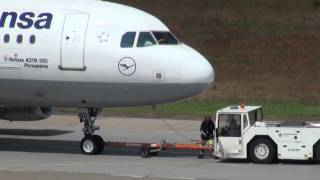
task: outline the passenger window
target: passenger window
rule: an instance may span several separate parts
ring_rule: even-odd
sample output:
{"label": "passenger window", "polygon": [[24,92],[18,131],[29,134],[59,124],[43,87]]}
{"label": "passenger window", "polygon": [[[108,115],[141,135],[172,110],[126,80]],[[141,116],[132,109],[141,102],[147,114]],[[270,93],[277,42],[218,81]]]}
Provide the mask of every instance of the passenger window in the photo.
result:
{"label": "passenger window", "polygon": [[135,39],[136,33],[137,32],[129,32],[125,33],[122,37],[121,44],[120,46],[123,48],[129,48],[133,47]]}
{"label": "passenger window", "polygon": [[219,124],[218,131],[218,135],[222,137],[240,137],[241,135],[241,115],[220,115],[219,118]]}
{"label": "passenger window", "polygon": [[176,45],[178,44],[178,40],[173,36],[171,32],[159,32],[156,31],[152,32],[156,39],[160,45]]}
{"label": "passenger window", "polygon": [[22,35],[18,35],[17,38],[17,43],[21,44],[23,40],[23,36]]}
{"label": "passenger window", "polygon": [[4,39],[4,40],[5,43],[9,43],[10,39],[10,35],[9,34],[5,34]]}
{"label": "passenger window", "polygon": [[141,32],[138,39],[137,47],[144,47],[151,46],[156,44],[156,42],[152,36],[150,32]]}
{"label": "passenger window", "polygon": [[29,39],[30,44],[35,44],[36,39],[35,35],[31,35]]}

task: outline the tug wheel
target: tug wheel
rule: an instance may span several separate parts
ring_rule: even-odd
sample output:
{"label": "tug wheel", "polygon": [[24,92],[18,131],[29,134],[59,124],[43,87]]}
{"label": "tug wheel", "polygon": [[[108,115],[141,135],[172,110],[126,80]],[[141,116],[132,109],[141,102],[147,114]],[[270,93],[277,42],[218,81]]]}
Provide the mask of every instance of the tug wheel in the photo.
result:
{"label": "tug wheel", "polygon": [[272,141],[269,140],[264,138],[258,138],[251,144],[250,149],[250,157],[253,162],[259,164],[268,164],[272,163],[275,159],[275,147]]}

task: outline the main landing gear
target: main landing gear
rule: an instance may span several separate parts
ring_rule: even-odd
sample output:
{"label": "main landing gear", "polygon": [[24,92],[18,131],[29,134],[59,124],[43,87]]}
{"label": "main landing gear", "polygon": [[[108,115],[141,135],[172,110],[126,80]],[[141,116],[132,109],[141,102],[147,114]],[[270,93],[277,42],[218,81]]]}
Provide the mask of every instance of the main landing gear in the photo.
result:
{"label": "main landing gear", "polygon": [[88,108],[86,109],[81,109],[79,113],[80,122],[84,122],[83,134],[84,132],[85,137],[81,140],[80,147],[82,153],[88,155],[96,155],[101,153],[104,149],[104,142],[103,138],[98,135],[95,135],[94,132],[100,128],[94,125],[97,116],[101,111],[101,109],[95,108]]}

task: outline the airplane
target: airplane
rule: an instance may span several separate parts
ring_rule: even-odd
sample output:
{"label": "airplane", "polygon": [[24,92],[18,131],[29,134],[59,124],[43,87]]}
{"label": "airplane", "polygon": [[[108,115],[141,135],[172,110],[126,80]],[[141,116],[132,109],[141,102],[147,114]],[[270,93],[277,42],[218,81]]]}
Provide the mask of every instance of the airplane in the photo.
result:
{"label": "airplane", "polygon": [[1,0],[0,6],[0,119],[14,121],[29,121],[42,120],[52,116],[54,107],[69,107],[78,108],[80,121],[84,124],[84,137],[80,143],[80,149],[83,154],[92,155],[102,153],[105,141],[94,132],[99,128],[93,124],[102,108],[115,107],[125,107],[162,104],[186,99],[208,89],[214,80],[214,69],[207,59],[195,50],[178,40],[165,24],[155,17],[143,11],[123,5],[95,0]]}

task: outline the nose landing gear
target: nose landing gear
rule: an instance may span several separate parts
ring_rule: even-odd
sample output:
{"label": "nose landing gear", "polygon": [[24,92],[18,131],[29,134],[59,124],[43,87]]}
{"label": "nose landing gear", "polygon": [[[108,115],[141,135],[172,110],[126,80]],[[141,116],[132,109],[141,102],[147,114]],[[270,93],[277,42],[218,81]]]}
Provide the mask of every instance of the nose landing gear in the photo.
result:
{"label": "nose landing gear", "polygon": [[103,138],[98,135],[95,135],[94,132],[100,128],[96,126],[95,127],[94,123],[98,114],[101,112],[101,109],[95,108],[89,108],[85,109],[81,109],[79,113],[80,122],[84,122],[83,134],[84,132],[85,137],[81,140],[80,147],[82,153],[88,155],[96,155],[101,153],[104,149],[104,142]]}

